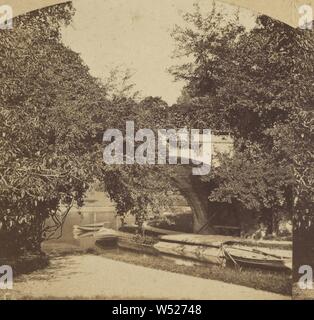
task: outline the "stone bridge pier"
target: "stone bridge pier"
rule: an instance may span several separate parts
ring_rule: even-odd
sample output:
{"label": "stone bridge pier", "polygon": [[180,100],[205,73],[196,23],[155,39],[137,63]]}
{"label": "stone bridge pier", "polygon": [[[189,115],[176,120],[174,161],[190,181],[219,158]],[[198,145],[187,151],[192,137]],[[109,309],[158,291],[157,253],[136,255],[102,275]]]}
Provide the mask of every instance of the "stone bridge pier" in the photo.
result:
{"label": "stone bridge pier", "polygon": [[[178,165],[175,170],[172,177],[175,185],[187,201],[193,213],[193,232],[200,234],[216,234],[215,230],[212,224],[214,216],[217,214],[217,208],[220,212],[221,207],[214,206],[209,202],[208,198],[211,188],[209,184],[201,181],[201,176],[196,176],[192,174],[192,166],[188,165]],[[232,154],[233,150],[233,139],[228,135],[217,135],[213,134],[211,137],[211,166],[217,167],[219,164],[217,154],[222,153]],[[192,154],[190,150],[186,150],[186,154]]]}
{"label": "stone bridge pier", "polygon": [[201,234],[215,234],[214,228],[210,226],[211,215],[209,207],[208,194],[209,196],[209,188],[207,184],[201,181],[199,176],[192,176],[192,167],[188,166],[178,166],[175,171],[172,177],[175,185],[186,200],[192,211],[193,217],[193,232]]}

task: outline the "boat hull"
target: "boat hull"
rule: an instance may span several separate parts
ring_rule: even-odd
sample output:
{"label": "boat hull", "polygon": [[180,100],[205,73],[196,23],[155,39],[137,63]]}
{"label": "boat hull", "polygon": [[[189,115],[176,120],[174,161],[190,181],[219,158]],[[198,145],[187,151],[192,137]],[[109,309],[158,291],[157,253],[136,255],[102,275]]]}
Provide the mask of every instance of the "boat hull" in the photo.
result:
{"label": "boat hull", "polygon": [[[231,255],[232,258],[239,266],[249,268],[254,268],[272,270],[276,270],[280,271],[284,270],[288,270],[290,269],[286,266],[284,261],[275,261],[277,260],[269,261],[265,261],[254,259],[248,259]],[[230,258],[229,262],[232,263],[232,261]]]}
{"label": "boat hull", "polygon": [[[165,229],[163,229],[151,226],[147,223],[144,223],[142,227],[142,229],[147,236],[155,236],[170,235],[174,235],[181,234],[181,232],[174,231]],[[119,231],[129,233],[135,234],[138,232],[139,228],[137,225],[127,225],[120,227]]]}
{"label": "boat hull", "polygon": [[219,265],[222,264],[222,260],[223,256],[221,254],[221,250],[216,247],[208,247],[196,245],[180,244],[173,243],[167,242],[159,242],[153,246],[159,253],[178,257],[187,259],[196,260],[196,261]]}
{"label": "boat hull", "polygon": [[155,249],[153,245],[138,243],[134,240],[129,238],[119,238],[118,241],[118,247],[127,250],[129,250],[138,252],[151,255],[158,255],[158,251]]}
{"label": "boat hull", "polygon": [[241,267],[274,270],[280,271],[289,270],[288,264],[288,260],[283,259],[279,257],[265,253],[252,249],[247,249],[232,247],[223,247],[223,252],[226,259],[229,264],[237,265]]}

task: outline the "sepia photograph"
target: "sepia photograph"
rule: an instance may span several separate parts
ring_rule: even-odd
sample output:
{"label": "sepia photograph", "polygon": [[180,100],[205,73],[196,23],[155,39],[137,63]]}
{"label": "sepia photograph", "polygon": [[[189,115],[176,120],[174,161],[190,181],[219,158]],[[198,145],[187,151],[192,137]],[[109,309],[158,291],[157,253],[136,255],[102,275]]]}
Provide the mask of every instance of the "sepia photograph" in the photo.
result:
{"label": "sepia photograph", "polygon": [[[7,0],[0,4],[0,300],[102,300],[119,301],[108,311],[112,316],[133,315],[140,317],[177,314],[206,315],[201,301],[212,300],[314,300],[313,274],[314,262],[314,141],[313,137],[314,83],[314,0],[80,0]],[[154,309],[124,304],[128,300],[147,301],[191,301],[187,306],[179,303],[176,310],[165,302],[157,304]]]}

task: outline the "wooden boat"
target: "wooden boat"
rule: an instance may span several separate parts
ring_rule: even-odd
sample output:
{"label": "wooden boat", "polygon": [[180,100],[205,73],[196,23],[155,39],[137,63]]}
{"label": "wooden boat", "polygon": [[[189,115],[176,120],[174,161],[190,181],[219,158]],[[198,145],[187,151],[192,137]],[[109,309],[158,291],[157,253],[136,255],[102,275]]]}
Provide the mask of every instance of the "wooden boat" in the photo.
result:
{"label": "wooden boat", "polygon": [[113,247],[117,246],[118,239],[118,235],[117,231],[111,229],[101,228],[98,232],[94,233],[94,237],[96,240],[96,244],[101,246],[104,247]]}
{"label": "wooden boat", "polygon": [[224,246],[223,244],[222,249],[225,258],[228,262],[233,264],[237,266],[244,267],[256,268],[282,271],[290,269],[290,259],[284,259],[281,257],[272,254],[266,253],[260,250],[254,249],[247,247],[247,248],[235,246]]}
{"label": "wooden boat", "polygon": [[173,235],[182,234],[182,232],[179,232],[171,230],[163,229],[151,226],[149,223],[149,222],[143,224],[143,228],[146,233],[148,232],[153,234],[154,235],[158,236],[161,235]]}
{"label": "wooden boat", "polygon": [[123,225],[119,228],[119,232],[122,232],[132,234],[136,234],[138,231],[139,230],[137,225],[133,224],[129,224],[127,225]]}
{"label": "wooden boat", "polygon": [[76,226],[75,229],[80,231],[87,232],[97,231],[101,228],[90,227],[80,226]]}
{"label": "wooden boat", "polygon": [[156,255],[158,254],[158,250],[155,249],[153,244],[149,244],[143,243],[136,241],[137,240],[133,238],[119,237],[118,240],[118,247],[123,249],[135,251],[141,253],[152,255]]}
{"label": "wooden boat", "polygon": [[133,234],[125,232],[117,231],[111,229],[103,228],[95,234],[97,244],[103,245],[104,244],[116,244],[119,248],[129,250],[136,251],[141,253],[152,254],[158,254],[158,252],[153,246],[156,241],[150,237],[146,237],[142,239],[137,237]]}
{"label": "wooden boat", "polygon": [[87,224],[83,226],[85,227],[89,227],[100,228],[104,227],[104,225],[108,222],[98,222],[100,223]]}
{"label": "wooden boat", "polygon": [[244,267],[259,268],[282,271],[292,269],[292,251],[286,250],[281,250],[258,247],[253,246],[253,243],[248,246],[245,241],[241,241],[241,239],[227,236],[213,235],[182,234],[176,235],[159,236],[160,241],[154,246],[160,253],[168,255],[196,260],[200,262],[205,262],[217,264],[223,264],[225,260],[228,264]]}
{"label": "wooden boat", "polygon": [[112,238],[110,239],[116,238],[114,239],[118,239],[118,232],[112,229],[102,228],[100,230],[95,233],[94,232],[94,237],[98,240]]}
{"label": "wooden boat", "polygon": [[206,263],[222,265],[224,256],[222,252],[221,247],[224,242],[234,240],[234,238],[226,236],[212,235],[204,235],[194,234],[180,233],[182,234],[167,235],[163,235],[158,237],[160,241],[154,246],[160,253],[170,256],[173,256],[178,258],[191,260],[200,262],[201,263]]}
{"label": "wooden boat", "polygon": [[74,239],[78,240],[81,239],[86,238],[90,238],[94,237],[94,232],[73,232],[73,235]]}
{"label": "wooden boat", "polygon": [[160,241],[180,244],[187,245],[191,245],[209,247],[214,247],[219,248],[225,243],[232,243],[239,240],[240,242],[240,239],[228,236],[214,235],[204,235],[196,234],[180,233],[182,234],[172,235],[167,235],[159,236]]}
{"label": "wooden boat", "polygon": [[119,232],[118,241],[118,247],[123,249],[130,250],[142,253],[154,255],[158,254],[158,252],[153,246],[156,242],[153,238],[149,236],[145,236],[145,238],[140,238],[133,234],[128,233],[124,232]]}
{"label": "wooden boat", "polygon": [[[144,223],[142,228],[145,234],[145,235],[150,236],[170,235],[173,235],[180,234],[183,232],[180,232],[164,229],[159,228],[149,225],[149,222],[145,222],[147,223]],[[138,232],[139,228],[137,225],[125,225],[121,227],[120,227],[119,231],[129,233],[135,234]]]}
{"label": "wooden boat", "polygon": [[100,229],[104,227],[105,223],[106,222],[100,222],[102,223],[88,224],[82,226],[74,225],[73,228],[75,231],[79,231],[88,232],[95,231],[95,232],[100,230]]}
{"label": "wooden boat", "polygon": [[251,246],[257,246],[265,248],[271,249],[276,248],[276,250],[284,250],[292,252],[293,248],[293,242],[291,241],[286,241],[266,240],[257,240],[243,239],[242,242],[246,244],[244,245]]}
{"label": "wooden boat", "polygon": [[172,242],[167,242],[161,241],[154,245],[154,248],[160,253],[171,256],[175,256],[179,258],[191,259],[196,261],[220,265],[223,261],[222,262],[223,256],[220,247],[212,247],[199,245],[189,244],[180,244]]}

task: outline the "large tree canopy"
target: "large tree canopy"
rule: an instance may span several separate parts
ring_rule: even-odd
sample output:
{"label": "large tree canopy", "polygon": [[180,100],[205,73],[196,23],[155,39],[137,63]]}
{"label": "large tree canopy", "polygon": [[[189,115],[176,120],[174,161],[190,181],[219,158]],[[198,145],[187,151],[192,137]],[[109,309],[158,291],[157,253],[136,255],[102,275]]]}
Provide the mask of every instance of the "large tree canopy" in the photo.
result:
{"label": "large tree canopy", "polygon": [[69,210],[74,204],[83,205],[85,191],[97,180],[116,203],[118,215],[134,214],[139,225],[151,214],[156,214],[169,204],[168,192],[171,188],[171,170],[166,166],[132,165],[105,165],[102,161],[102,137],[105,130],[111,128],[120,129],[124,134],[126,121],[134,120],[136,129],[149,128],[155,131],[160,128],[207,128],[229,132],[235,139],[234,158],[220,157],[221,166],[202,179],[216,187],[208,196],[211,201],[235,203],[250,212],[254,212],[273,229],[273,214],[280,211],[291,217],[294,208],[296,226],[311,226],[313,218],[313,109],[314,95],[312,79],[314,68],[314,37],[312,31],[298,30],[264,16],[259,17],[253,30],[246,30],[240,23],[237,15],[227,21],[214,9],[204,18],[196,5],[196,11],[184,16],[190,27],[176,27],[173,36],[178,46],[175,56],[188,58],[188,62],[170,69],[177,80],[186,80],[186,85],[176,105],[170,106],[159,97],[149,97],[139,100],[136,94],[130,94],[129,74],[122,77],[121,86],[116,84],[116,71],[105,85],[90,75],[89,70],[78,54],[66,47],[61,41],[60,26],[69,23],[73,14],[72,6],[68,3],[33,12],[16,18],[13,30],[3,30],[0,35],[0,241],[5,244],[0,253],[5,254],[26,250],[38,250],[42,240],[54,234],[62,225]]}
{"label": "large tree canopy", "polygon": [[[72,11],[70,4],[65,4],[30,13],[16,18],[14,24],[14,29],[1,32],[0,37],[0,154],[0,223],[3,237],[10,236],[12,240],[3,241],[8,248],[0,252],[15,253],[15,249],[37,249],[42,240],[61,225],[68,210],[75,202],[80,205],[89,182],[93,181],[93,171],[100,156],[96,136],[103,130],[105,115],[104,109],[108,102],[105,88],[95,79],[90,76],[89,71],[78,55],[63,45],[60,39],[60,24],[70,22]],[[47,229],[45,222],[48,218],[55,223]],[[60,205],[66,206],[66,210],[60,215]]]}
{"label": "large tree canopy", "polygon": [[140,224],[149,213],[154,213],[167,203],[166,193],[168,180],[161,178],[160,168],[132,166],[106,166],[102,161],[102,136],[106,129],[112,128],[119,129],[124,133],[126,121],[133,120],[139,126],[154,128],[156,123],[151,116],[160,114],[162,124],[164,115],[158,111],[167,109],[167,104],[159,98],[149,97],[140,102],[136,101],[136,95],[130,93],[129,74],[125,74],[119,82],[119,73],[114,69],[105,86],[90,75],[89,70],[78,54],[63,45],[60,34],[60,25],[70,23],[73,12],[71,4],[63,4],[30,13],[15,19],[14,29],[1,32],[0,39],[0,128],[0,231],[1,243],[5,243],[1,254],[14,254],[24,250],[38,250],[42,240],[55,235],[62,225],[70,209],[74,204],[83,205],[85,192],[94,181],[102,182],[105,190],[116,203],[117,213],[123,217],[128,213],[134,214]]}
{"label": "large tree canopy", "polygon": [[230,56],[239,36],[244,32],[244,28],[239,23],[237,15],[233,20],[226,21],[224,15],[218,12],[215,5],[211,12],[205,16],[202,15],[200,8],[198,4],[194,4],[195,12],[184,14],[184,21],[190,25],[187,27],[176,26],[172,33],[172,35],[177,45],[174,56],[176,58],[185,58],[188,62],[170,68],[170,72],[174,75],[176,80],[186,80],[185,92],[191,97],[197,97],[209,95],[213,96],[223,84],[224,80],[228,75],[226,72],[225,64],[230,62]]}
{"label": "large tree canopy", "polygon": [[236,15],[227,22],[222,21],[214,6],[209,16],[203,16],[197,7],[195,12],[187,15],[186,20],[191,23],[189,28],[176,27],[173,38],[177,41],[179,53],[185,57],[193,57],[192,62],[175,67],[171,72],[179,79],[183,79],[187,83],[177,109],[187,110],[186,105],[192,106],[201,101],[203,106],[194,109],[194,118],[207,119],[206,124],[213,129],[229,131],[235,139],[235,153],[232,159],[221,159],[222,166],[215,170],[212,175],[204,180],[214,181],[217,186],[216,190],[210,194],[210,200],[215,201],[240,203],[244,207],[259,213],[262,219],[268,220],[269,212],[285,209],[288,216],[292,217],[292,206],[302,203],[307,209],[297,213],[296,218],[303,220],[305,215],[310,215],[311,197],[310,192],[302,201],[298,194],[305,194],[298,189],[313,191],[313,154],[310,141],[312,132],[310,128],[314,97],[312,81],[314,62],[313,48],[314,40],[313,32],[295,29],[265,16],[258,17],[255,27],[251,30],[244,30],[240,25]]}

